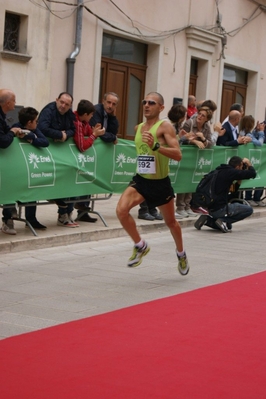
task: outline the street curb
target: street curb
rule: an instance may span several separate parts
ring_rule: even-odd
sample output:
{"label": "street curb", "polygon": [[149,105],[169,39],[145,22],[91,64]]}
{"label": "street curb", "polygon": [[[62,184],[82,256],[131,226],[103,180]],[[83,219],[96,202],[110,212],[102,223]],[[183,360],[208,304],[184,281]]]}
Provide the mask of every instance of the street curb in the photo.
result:
{"label": "street curb", "polygon": [[[12,236],[13,239],[7,242],[0,243],[0,252],[1,254],[17,252],[35,249],[34,250],[46,248],[65,246],[73,244],[96,241],[105,240],[113,238],[125,237],[127,234],[122,227],[107,228],[101,228],[91,231],[80,232],[75,230],[69,234],[58,234],[55,236],[37,237],[33,236],[25,239],[17,239]],[[164,231],[168,230],[163,221],[149,222],[144,222],[137,219],[136,221],[139,232],[142,234]],[[197,218],[187,218],[185,219],[178,220],[182,228],[193,226]],[[258,218],[266,216],[266,210],[255,211],[249,218]]]}

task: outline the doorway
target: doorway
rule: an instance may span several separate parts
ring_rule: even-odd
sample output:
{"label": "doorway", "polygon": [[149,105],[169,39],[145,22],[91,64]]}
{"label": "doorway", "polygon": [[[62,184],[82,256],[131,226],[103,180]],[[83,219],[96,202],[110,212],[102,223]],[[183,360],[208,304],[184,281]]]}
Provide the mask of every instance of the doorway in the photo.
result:
{"label": "doorway", "polygon": [[110,35],[104,33],[103,38],[101,69],[101,74],[99,96],[99,102],[102,101],[104,93],[111,91],[118,95],[120,100],[117,107],[117,116],[119,123],[119,128],[118,137],[125,139],[133,140],[135,136],[134,127],[142,121],[143,117],[143,113],[141,101],[144,97],[145,89],[147,46],[146,44],[141,43]]}
{"label": "doorway", "polygon": [[244,109],[245,109],[247,90],[247,85],[248,73],[243,70],[234,69],[229,67],[225,67],[224,70],[223,82],[222,97],[221,110],[220,121],[222,122],[228,115],[231,105],[235,103],[239,103],[243,105]]}

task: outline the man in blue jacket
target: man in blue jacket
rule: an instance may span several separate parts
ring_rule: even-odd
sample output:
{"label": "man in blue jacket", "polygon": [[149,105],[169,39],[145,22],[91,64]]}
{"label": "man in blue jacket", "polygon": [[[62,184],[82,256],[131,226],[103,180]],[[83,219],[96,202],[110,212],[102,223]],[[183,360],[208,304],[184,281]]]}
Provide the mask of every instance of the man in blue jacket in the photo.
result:
{"label": "man in blue jacket", "polygon": [[[74,124],[75,116],[71,108],[72,106],[73,99],[72,95],[66,92],[61,92],[55,101],[48,104],[44,107],[40,113],[38,121],[38,127],[46,137],[53,139],[53,141],[63,143],[68,140],[68,138],[74,136],[75,128]],[[73,203],[68,203],[64,202],[64,199],[57,199],[56,202],[58,206],[58,218],[57,223],[59,226],[72,228],[80,226],[72,218],[73,209],[74,209]]]}
{"label": "man in blue jacket", "polygon": [[223,124],[222,128],[225,129],[225,133],[221,136],[218,137],[216,145],[227,146],[237,146],[241,144],[245,144],[249,141],[247,137],[245,136],[239,136],[238,134],[238,130],[237,128],[241,118],[241,115],[239,111],[234,110],[229,113],[228,121]]}

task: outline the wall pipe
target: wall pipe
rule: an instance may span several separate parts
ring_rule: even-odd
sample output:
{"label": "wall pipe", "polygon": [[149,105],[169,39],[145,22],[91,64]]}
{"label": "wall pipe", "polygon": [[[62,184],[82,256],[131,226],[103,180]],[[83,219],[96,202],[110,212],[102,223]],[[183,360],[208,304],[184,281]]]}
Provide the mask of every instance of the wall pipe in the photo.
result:
{"label": "wall pipe", "polygon": [[75,44],[75,48],[74,50],[66,60],[67,64],[67,86],[66,91],[72,95],[73,95],[74,79],[74,65],[76,61],[76,57],[77,57],[80,51],[81,47],[82,22],[83,10],[83,0],[78,0],[77,5],[76,26]]}

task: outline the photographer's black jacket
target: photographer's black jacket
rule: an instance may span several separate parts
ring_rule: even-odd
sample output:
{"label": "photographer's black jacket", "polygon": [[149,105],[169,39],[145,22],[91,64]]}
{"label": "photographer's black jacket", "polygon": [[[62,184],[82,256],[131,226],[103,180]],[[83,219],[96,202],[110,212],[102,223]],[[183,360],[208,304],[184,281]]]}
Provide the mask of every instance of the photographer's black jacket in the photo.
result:
{"label": "photographer's black jacket", "polygon": [[218,197],[212,207],[212,211],[215,211],[224,207],[227,205],[228,198],[228,194],[231,186],[235,181],[239,181],[254,178],[256,177],[256,173],[255,169],[251,166],[244,170],[236,169],[231,166],[227,164],[222,164],[216,168],[219,172],[216,181],[215,188],[215,192],[218,196]]}

